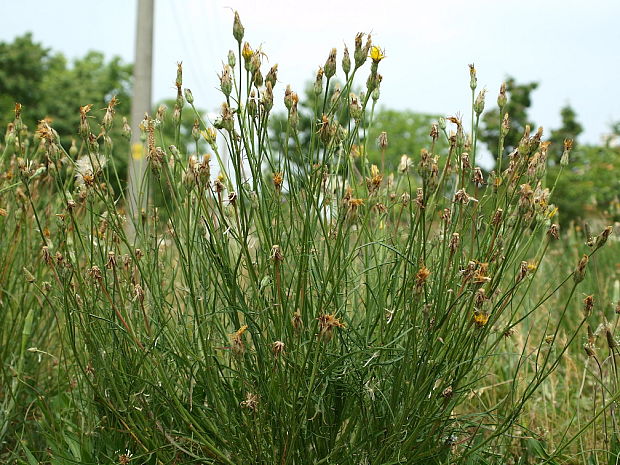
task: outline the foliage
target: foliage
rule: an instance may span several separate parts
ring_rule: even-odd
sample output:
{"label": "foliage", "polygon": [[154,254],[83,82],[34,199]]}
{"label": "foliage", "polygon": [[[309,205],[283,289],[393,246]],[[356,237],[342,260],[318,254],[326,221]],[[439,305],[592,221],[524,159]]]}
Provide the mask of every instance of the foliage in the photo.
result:
{"label": "foliage", "polygon": [[[557,181],[554,200],[559,209],[560,220],[565,227],[572,221],[580,223],[584,221],[594,221],[599,222],[607,217],[614,221],[620,221],[620,175],[620,148],[616,147],[595,146],[581,145],[576,151],[572,152],[568,166],[564,167],[564,171]],[[549,176],[552,180],[560,171],[562,167],[557,165],[550,168]]]}
{"label": "foliage", "polygon": [[[381,132],[389,133],[388,145],[385,151],[385,165],[387,170],[395,170],[403,154],[414,156],[419,155],[422,149],[428,149],[431,144],[430,132],[433,125],[438,123],[439,115],[430,115],[408,111],[399,111],[387,109],[382,109],[377,112],[368,133],[368,158],[370,162],[380,166],[382,162],[381,150],[377,146],[377,141]],[[443,151],[447,146],[445,139],[440,138],[436,148],[437,152]]]}
{"label": "foliage", "polygon": [[560,110],[561,120],[561,128],[551,130],[551,134],[549,139],[552,144],[550,148],[552,157],[550,157],[558,164],[563,153],[564,141],[568,139],[573,140],[573,151],[578,147],[578,137],[583,131],[582,125],[578,122],[576,113],[570,105],[566,105]]}

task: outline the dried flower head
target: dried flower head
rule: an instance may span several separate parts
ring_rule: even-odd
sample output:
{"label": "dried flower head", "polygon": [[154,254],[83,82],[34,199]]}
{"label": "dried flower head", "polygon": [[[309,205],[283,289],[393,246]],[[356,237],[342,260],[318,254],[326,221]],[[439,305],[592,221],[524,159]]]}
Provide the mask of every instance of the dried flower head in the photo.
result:
{"label": "dried flower head", "polygon": [[235,355],[242,355],[245,351],[245,345],[243,339],[243,335],[249,327],[247,325],[243,325],[234,333],[230,335],[231,340],[232,344],[232,350]]}
{"label": "dried flower head", "polygon": [[257,395],[252,393],[247,392],[244,402],[243,400],[240,404],[241,407],[252,411],[255,412],[258,410],[259,399]]}
{"label": "dried flower head", "polygon": [[344,324],[337,318],[332,314],[323,314],[317,318],[319,326],[319,338],[327,342],[331,340],[333,336],[333,328],[344,328]]}
{"label": "dried flower head", "polygon": [[285,350],[285,346],[284,342],[280,341],[276,341],[272,343],[272,351],[273,355],[277,358],[281,355],[283,355]]}

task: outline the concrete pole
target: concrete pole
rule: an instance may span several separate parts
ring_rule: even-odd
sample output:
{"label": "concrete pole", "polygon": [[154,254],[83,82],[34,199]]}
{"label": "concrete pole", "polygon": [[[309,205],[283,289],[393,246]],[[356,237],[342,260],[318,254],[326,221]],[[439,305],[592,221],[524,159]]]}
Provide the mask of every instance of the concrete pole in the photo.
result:
{"label": "concrete pole", "polygon": [[153,48],[154,10],[154,0],[138,0],[136,40],[134,71],[133,93],[131,111],[131,148],[128,166],[128,186],[127,191],[129,212],[130,218],[128,222],[129,229],[133,231],[133,223],[131,219],[138,219],[141,211],[147,206],[148,192],[144,192],[142,183],[146,166],[146,150],[141,140],[141,133],[139,126],[145,114],[151,112],[152,66]]}

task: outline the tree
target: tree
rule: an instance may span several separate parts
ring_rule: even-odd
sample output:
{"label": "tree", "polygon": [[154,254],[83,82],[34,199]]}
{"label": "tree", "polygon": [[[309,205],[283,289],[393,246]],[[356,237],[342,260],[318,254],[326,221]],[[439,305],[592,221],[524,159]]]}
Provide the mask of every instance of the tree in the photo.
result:
{"label": "tree", "polygon": [[22,118],[25,124],[32,129],[36,126],[37,121],[46,117],[52,118],[54,127],[62,136],[76,134],[79,121],[79,107],[88,104],[93,104],[92,116],[103,116],[103,110],[111,97],[116,95],[119,102],[116,111],[118,116],[128,116],[130,108],[132,65],[123,63],[119,57],[113,57],[110,61],[106,61],[103,53],[92,51],[82,58],[76,59],[70,64],[62,53],[53,53],[39,43],[34,42],[31,34],[27,33],[10,43],[0,43],[0,123],[4,126],[13,119],[14,104],[18,102],[23,105]]}
{"label": "tree", "polygon": [[[386,170],[395,169],[398,165],[403,153],[415,158],[419,155],[422,149],[429,149],[431,144],[430,132],[432,126],[438,119],[437,115],[418,113],[408,110],[401,111],[386,109],[381,109],[375,116],[368,135],[369,139],[367,147],[369,161],[380,166],[382,159],[380,152],[377,148],[376,142],[381,132],[385,131],[388,136],[388,145],[385,152],[385,160]],[[436,146],[435,152],[439,152],[446,144],[444,139],[440,137],[437,142],[442,146]]]}
{"label": "tree", "polygon": [[504,149],[501,155],[505,156],[517,147],[527,124],[534,129],[534,123],[529,119],[528,110],[532,103],[531,94],[538,86],[538,82],[533,82],[522,84],[518,84],[513,77],[508,77],[505,83],[506,87],[507,101],[504,107],[501,116],[499,107],[495,107],[484,114],[482,121],[482,126],[480,136],[480,140],[484,142],[497,160],[498,154],[500,131],[500,123],[505,113],[508,113],[510,121],[510,129],[504,141]]}
{"label": "tree", "polygon": [[576,113],[570,105],[566,105],[560,111],[562,123],[560,128],[551,131],[550,140],[552,143],[550,151],[550,156],[557,164],[562,156],[564,140],[569,139],[573,140],[573,150],[577,149],[577,137],[583,132],[583,128],[576,118]]}

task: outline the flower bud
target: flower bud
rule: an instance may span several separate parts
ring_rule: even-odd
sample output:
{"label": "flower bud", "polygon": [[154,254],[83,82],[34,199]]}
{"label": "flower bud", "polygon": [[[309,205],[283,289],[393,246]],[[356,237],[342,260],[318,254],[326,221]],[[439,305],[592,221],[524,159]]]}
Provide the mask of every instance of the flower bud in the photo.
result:
{"label": "flower bud", "polygon": [[346,76],[347,75],[348,75],[350,71],[351,67],[351,62],[348,49],[345,45],[345,47],[342,60],[342,68]]}
{"label": "flower bud", "polygon": [[578,264],[573,276],[575,283],[579,283],[580,282],[584,279],[586,270],[586,267],[588,263],[589,259],[588,255],[584,254]]}
{"label": "flower bud", "polygon": [[500,110],[504,108],[507,102],[506,91],[506,84],[507,83],[503,82],[500,87],[500,91],[497,99],[497,103]]}
{"label": "flower bud", "polygon": [[273,96],[272,85],[270,81],[269,80],[266,84],[266,88],[265,92],[263,92],[262,96],[261,103],[265,112],[265,113],[269,113],[273,106]]}
{"label": "flower bud", "polygon": [[191,105],[193,104],[194,100],[194,98],[191,89],[187,88],[185,90],[185,98],[187,102]]}
{"label": "flower bud", "polygon": [[324,72],[327,79],[329,79],[335,75],[336,69],[336,56],[337,52],[336,48],[332,48],[324,67]]}
{"label": "flower bud", "polygon": [[477,116],[478,116],[483,112],[485,104],[485,96],[486,90],[484,89],[480,91],[474,103],[474,110]]}
{"label": "flower bud", "polygon": [[250,46],[248,42],[245,42],[243,47],[242,54],[242,55],[244,59],[244,64],[246,71],[250,71],[250,63],[254,53]]}
{"label": "flower bud", "polygon": [[321,94],[323,89],[323,79],[324,71],[322,67],[319,67],[314,85],[314,91],[317,96]]}
{"label": "flower bud", "polygon": [[360,105],[358,97],[354,93],[350,93],[349,98],[349,112],[351,116],[356,122],[360,121],[362,114],[362,108]]}
{"label": "flower bud", "polygon": [[222,73],[219,77],[220,79],[220,85],[222,93],[227,97],[229,97],[232,90],[232,81],[231,70],[230,66],[224,66]]}
{"label": "flower bud", "polygon": [[231,50],[229,50],[228,55],[228,65],[232,68],[234,68],[236,64],[236,57],[235,53]]}
{"label": "flower bud", "polygon": [[178,90],[179,88],[179,91],[182,86],[182,62],[178,62],[177,65],[177,74],[175,84],[177,88]]}
{"label": "flower bud", "polygon": [[560,162],[561,165],[564,166],[568,165],[569,161],[569,155],[573,145],[573,140],[571,139],[565,139],[564,142],[564,148],[562,156]]}
{"label": "flower bud", "polygon": [[278,66],[276,63],[270,70],[267,75],[265,79],[265,81],[269,83],[270,81],[272,89],[275,87],[277,80],[277,76]]}
{"label": "flower bud", "polygon": [[234,15],[233,32],[233,36],[239,44],[240,44],[243,39],[244,35],[244,28],[241,23],[239,15],[237,11],[235,11]]}
{"label": "flower bud", "polygon": [[474,64],[469,64],[470,74],[470,87],[472,91],[476,89],[477,85],[477,79],[476,70],[474,66]]}

